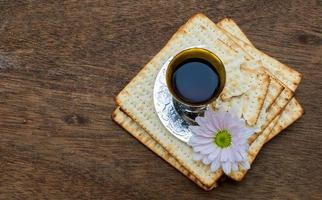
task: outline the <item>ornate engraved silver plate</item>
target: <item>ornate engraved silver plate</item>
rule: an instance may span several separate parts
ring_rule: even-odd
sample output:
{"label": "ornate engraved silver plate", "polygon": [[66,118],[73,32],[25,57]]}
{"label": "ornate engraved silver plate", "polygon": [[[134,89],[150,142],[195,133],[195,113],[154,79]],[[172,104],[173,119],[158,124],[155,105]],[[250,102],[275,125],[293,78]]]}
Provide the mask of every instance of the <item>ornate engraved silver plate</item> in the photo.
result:
{"label": "ornate engraved silver plate", "polygon": [[154,103],[157,114],[163,124],[169,132],[182,141],[187,143],[192,135],[192,133],[189,127],[189,123],[185,121],[181,115],[179,115],[174,105],[172,96],[166,84],[166,69],[172,58],[165,62],[158,74],[155,81],[153,99],[154,97]]}

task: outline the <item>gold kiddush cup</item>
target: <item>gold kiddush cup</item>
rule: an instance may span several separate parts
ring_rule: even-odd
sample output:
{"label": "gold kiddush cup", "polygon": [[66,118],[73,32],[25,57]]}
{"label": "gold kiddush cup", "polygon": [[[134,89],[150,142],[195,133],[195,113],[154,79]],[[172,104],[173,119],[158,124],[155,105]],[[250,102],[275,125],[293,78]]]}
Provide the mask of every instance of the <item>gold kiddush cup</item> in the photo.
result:
{"label": "gold kiddush cup", "polygon": [[208,105],[212,103],[220,94],[224,88],[226,80],[226,75],[225,68],[222,62],[215,54],[208,50],[201,48],[189,48],[178,53],[170,62],[167,68],[166,75],[166,82],[173,99],[174,106],[179,115],[190,124],[195,124],[195,118],[198,116],[202,116]]}

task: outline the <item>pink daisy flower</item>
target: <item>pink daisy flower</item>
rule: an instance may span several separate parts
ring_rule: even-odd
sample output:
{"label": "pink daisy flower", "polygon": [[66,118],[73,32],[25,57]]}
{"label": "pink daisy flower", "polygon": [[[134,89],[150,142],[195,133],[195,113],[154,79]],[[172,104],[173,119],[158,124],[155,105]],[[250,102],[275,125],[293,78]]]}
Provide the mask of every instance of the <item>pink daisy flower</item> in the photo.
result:
{"label": "pink daisy flower", "polygon": [[249,148],[248,141],[249,136],[255,133],[253,129],[246,127],[246,124],[244,120],[228,112],[221,110],[215,112],[209,109],[205,113],[205,117],[197,117],[196,120],[199,126],[192,126],[188,127],[193,131],[193,135],[190,139],[188,144],[192,146],[194,152],[193,159],[198,161],[199,159],[206,165],[210,164],[211,171],[215,171],[222,167],[225,174],[229,174],[233,171],[238,171],[239,165],[246,169],[250,168],[247,158],[247,152]]}

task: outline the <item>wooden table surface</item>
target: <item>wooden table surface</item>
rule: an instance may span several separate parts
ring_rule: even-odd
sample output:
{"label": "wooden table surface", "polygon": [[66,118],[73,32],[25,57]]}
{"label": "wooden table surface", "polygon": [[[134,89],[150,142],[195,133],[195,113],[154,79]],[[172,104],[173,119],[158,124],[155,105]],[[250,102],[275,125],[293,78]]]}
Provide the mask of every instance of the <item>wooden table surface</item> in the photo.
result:
{"label": "wooden table surface", "polygon": [[[306,1],[181,1],[124,1],[120,0],[56,1],[11,1],[1,0],[0,6],[0,199],[229,199],[322,199],[322,193],[322,62],[322,2],[310,0]],[[114,97],[131,79],[163,46],[175,31],[190,17],[197,12],[203,12],[211,19],[216,22],[225,17],[231,17],[239,24],[253,43],[260,49],[303,73],[304,77],[296,94],[307,114],[264,147],[243,182],[226,181],[218,188],[208,192],[202,190],[141,144],[112,121],[110,115],[115,106]]]}

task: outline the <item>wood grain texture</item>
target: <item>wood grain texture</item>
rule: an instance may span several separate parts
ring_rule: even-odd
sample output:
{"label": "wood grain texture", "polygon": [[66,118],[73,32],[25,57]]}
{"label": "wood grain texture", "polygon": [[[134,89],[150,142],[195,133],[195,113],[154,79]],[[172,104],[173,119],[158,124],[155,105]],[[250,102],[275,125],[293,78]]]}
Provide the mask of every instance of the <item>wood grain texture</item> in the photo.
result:
{"label": "wood grain texture", "polygon": [[[179,2],[174,0],[168,1],[127,1],[107,0],[75,1],[47,1],[28,0],[24,1],[0,1],[0,199],[228,199],[269,199],[322,199],[322,108],[322,56],[322,1],[200,1],[190,0]],[[215,22],[225,17],[231,17],[239,24],[253,43],[260,49],[303,73],[304,77],[296,95],[307,113],[302,118],[265,146],[244,181],[239,184],[228,180],[218,188],[210,192],[203,191],[147,149],[113,122],[110,116],[114,106],[114,97],[140,69],[146,63],[157,53],[176,30],[191,16],[197,12],[202,12]]]}

